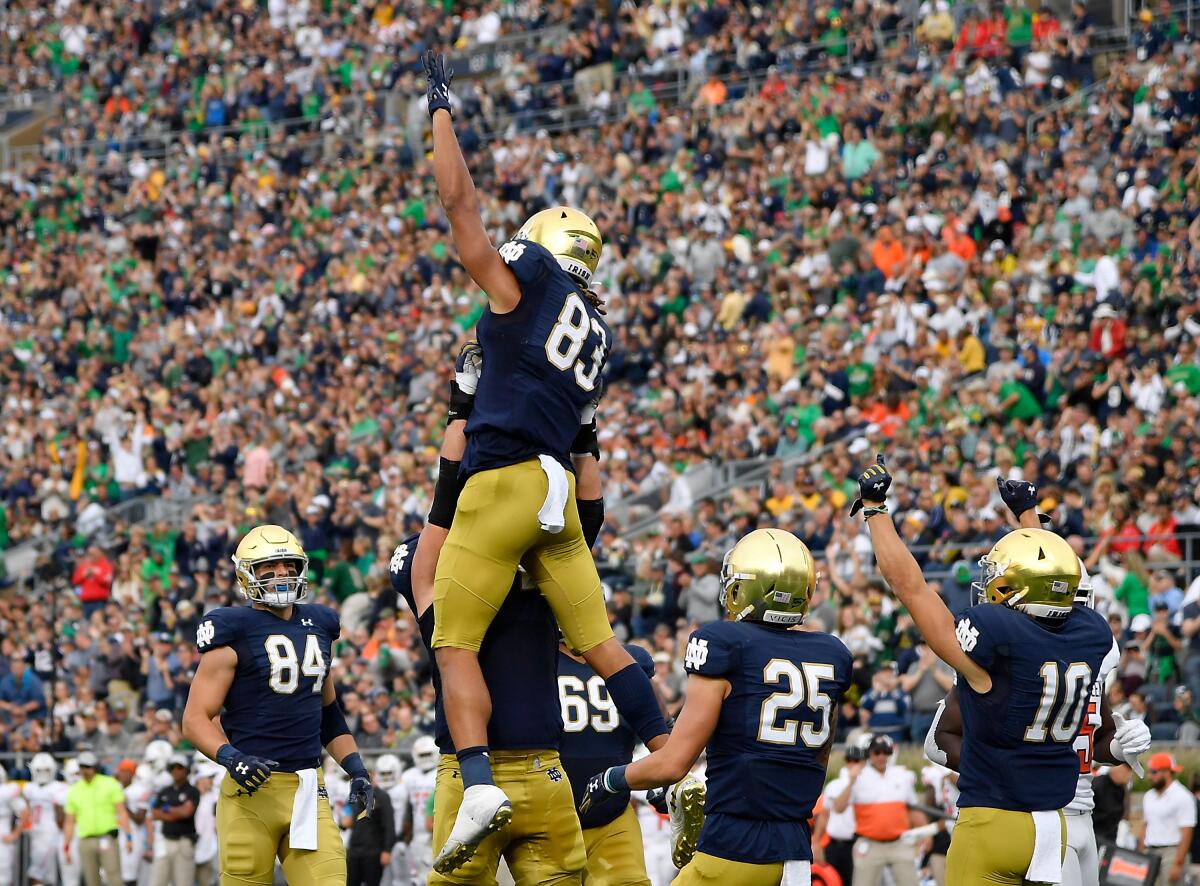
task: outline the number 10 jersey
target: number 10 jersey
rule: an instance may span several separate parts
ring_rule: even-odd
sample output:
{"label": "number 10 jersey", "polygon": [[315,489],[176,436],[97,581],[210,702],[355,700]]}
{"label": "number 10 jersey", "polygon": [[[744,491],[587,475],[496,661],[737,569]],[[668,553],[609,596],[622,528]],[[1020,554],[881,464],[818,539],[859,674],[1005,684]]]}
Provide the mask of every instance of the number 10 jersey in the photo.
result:
{"label": "number 10 jersey", "polygon": [[841,699],[851,681],[852,655],[840,640],[828,634],[747,622],[716,622],[692,633],[683,661],[688,674],[727,680],[730,685],[716,728],[707,745],[707,783],[706,818],[698,846],[699,851],[732,861],[760,864],[812,859],[808,820],[824,786],[827,766],[827,747],[833,735]]}
{"label": "number 10 jersey", "polygon": [[243,753],[278,761],[278,771],[292,772],[320,765],[322,750],[320,739],[324,683],[328,675],[332,645],[341,632],[338,616],[331,608],[315,604],[294,604],[290,619],[284,620],[274,613],[246,606],[217,608],[205,614],[197,629],[197,646],[202,655],[220,647],[233,648],[238,658],[236,673],[224,703],[220,722],[230,742]]}
{"label": "number 10 jersey", "polygon": [[992,689],[985,694],[976,693],[965,680],[958,680],[964,733],[960,759],[959,808],[982,807],[1027,812],[1057,810],[1068,806],[1074,798],[1081,764],[1075,742],[1084,724],[1094,685],[1115,663],[1120,653],[1106,620],[1092,609],[1077,606],[1057,630],[1002,604],[985,604],[968,609],[958,621],[957,636],[963,651],[992,676]]}

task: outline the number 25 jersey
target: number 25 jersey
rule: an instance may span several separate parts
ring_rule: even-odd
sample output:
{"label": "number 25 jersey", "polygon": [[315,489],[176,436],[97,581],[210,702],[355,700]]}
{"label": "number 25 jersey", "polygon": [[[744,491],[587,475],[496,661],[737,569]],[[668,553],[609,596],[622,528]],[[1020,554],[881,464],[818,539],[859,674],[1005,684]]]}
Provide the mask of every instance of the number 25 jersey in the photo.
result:
{"label": "number 25 jersey", "polygon": [[322,750],[320,739],[324,684],[328,674],[332,644],[340,634],[339,616],[330,608],[315,604],[295,604],[287,621],[270,612],[247,606],[217,608],[205,614],[197,629],[197,648],[203,654],[224,646],[234,649],[238,658],[236,673],[224,703],[220,722],[231,743],[243,753],[278,761],[278,771],[292,771],[319,766]]}
{"label": "number 25 jersey", "polygon": [[1089,608],[1075,607],[1062,625],[1055,630],[1016,610],[1000,604],[984,604],[969,609],[958,619],[957,638],[963,651],[992,676],[992,689],[981,696],[962,678],[958,682],[963,723],[963,741],[960,755],[959,808],[980,807],[1032,812],[1062,809],[1074,800],[1081,763],[1074,743],[1083,725],[1094,682],[1114,664],[1120,653],[1104,617]]}
{"label": "number 25 jersey", "polygon": [[707,783],[706,818],[697,848],[702,852],[733,861],[757,864],[812,859],[808,821],[825,784],[827,752],[841,698],[851,681],[852,655],[841,641],[827,633],[792,630],[749,622],[716,622],[694,631],[685,650],[684,668],[689,674],[724,679],[730,684],[716,728],[707,745]]}
{"label": "number 25 jersey", "polygon": [[518,281],[522,297],[514,311],[500,315],[487,308],[477,325],[477,335],[484,354],[484,368],[466,430],[468,439],[462,470],[464,474],[515,464],[544,453],[570,468],[569,448],[579,430],[580,411],[595,395],[611,341],[611,331],[598,312],[580,293],[578,284],[561,269],[551,252],[533,241],[514,239],[500,246],[499,253]]}

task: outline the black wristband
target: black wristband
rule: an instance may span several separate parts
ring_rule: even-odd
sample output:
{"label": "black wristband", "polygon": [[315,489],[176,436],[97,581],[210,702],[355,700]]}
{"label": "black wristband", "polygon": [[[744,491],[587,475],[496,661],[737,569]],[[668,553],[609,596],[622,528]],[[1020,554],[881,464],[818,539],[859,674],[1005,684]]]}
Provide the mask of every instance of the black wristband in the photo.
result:
{"label": "black wristband", "polygon": [[598,434],[596,422],[594,421],[580,426],[580,429],[570,448],[570,454],[574,456],[590,454],[598,461],[601,457],[598,442]]}
{"label": "black wristband", "polygon": [[430,524],[446,529],[451,527],[459,496],[464,483],[459,476],[460,461],[440,458],[439,472],[435,487],[433,501],[427,519]]}
{"label": "black wristband", "polygon": [[577,505],[584,537],[589,548],[593,547],[604,522],[604,498],[592,500],[578,500]]}
{"label": "black wristband", "polygon": [[456,381],[452,380],[450,384],[450,394],[447,411],[446,426],[457,420],[468,420],[472,411],[475,399],[474,394],[467,394],[463,392]]}

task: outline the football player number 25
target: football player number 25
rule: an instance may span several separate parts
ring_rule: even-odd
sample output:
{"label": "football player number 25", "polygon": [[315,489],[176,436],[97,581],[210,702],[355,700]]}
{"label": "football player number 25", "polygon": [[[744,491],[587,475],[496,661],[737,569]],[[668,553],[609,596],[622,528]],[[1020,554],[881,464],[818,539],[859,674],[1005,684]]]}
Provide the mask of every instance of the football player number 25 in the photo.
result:
{"label": "football player number 25", "polygon": [[604,681],[598,676],[594,676],[585,681],[573,675],[560,675],[558,679],[564,732],[571,733],[582,732],[590,725],[595,732],[606,733],[614,731],[619,726],[619,714],[607,691]]}
{"label": "football player number 25", "polygon": [[[786,690],[772,693],[761,704],[758,741],[780,745],[795,745],[798,739],[811,748],[821,747],[829,740],[831,728],[832,699],[820,690],[820,680],[832,681],[836,678],[832,664],[804,662],[799,665],[787,659],[772,659],[764,666],[763,679],[766,685],[786,685]],[[819,726],[809,722],[799,723],[794,719],[786,719],[780,724],[778,714],[793,710],[806,703],[810,711],[819,713]]]}
{"label": "football player number 25", "polygon": [[[1092,671],[1088,664],[1081,662],[1070,663],[1061,674],[1058,662],[1046,661],[1040,669],[1043,685],[1040,703],[1032,723],[1025,729],[1024,740],[1028,742],[1045,742],[1048,736],[1051,741],[1062,743],[1072,743],[1078,733],[1092,685]],[[1060,683],[1063,687],[1062,698],[1056,713],[1053,708],[1060,695]]]}
{"label": "football player number 25", "polygon": [[313,693],[321,693],[325,674],[325,664],[317,636],[311,634],[307,635],[303,658],[299,659],[293,640],[286,635],[275,634],[267,637],[264,644],[270,666],[269,685],[274,692],[281,694],[294,694],[299,687],[300,674],[314,678]]}
{"label": "football player number 25", "polygon": [[[604,360],[608,344],[604,327],[594,318],[589,316],[581,296],[573,291],[567,298],[554,326],[545,343],[544,349],[549,362],[558,369],[565,371],[573,369],[575,380],[578,386],[586,391],[594,390],[597,377]],[[596,332],[600,340],[593,349],[587,361],[578,358],[592,331]]]}

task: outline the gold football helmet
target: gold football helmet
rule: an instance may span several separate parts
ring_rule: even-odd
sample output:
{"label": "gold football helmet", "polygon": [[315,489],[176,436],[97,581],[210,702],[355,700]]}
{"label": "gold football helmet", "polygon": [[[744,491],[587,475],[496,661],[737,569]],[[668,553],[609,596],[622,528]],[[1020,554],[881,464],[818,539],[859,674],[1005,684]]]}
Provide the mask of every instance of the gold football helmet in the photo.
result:
{"label": "gold football helmet", "polygon": [[603,249],[603,241],[598,227],[589,216],[576,209],[564,206],[556,206],[539,212],[530,217],[518,231],[516,238],[533,241],[546,248],[556,259],[563,270],[578,281],[585,289],[589,288]]}
{"label": "gold football helmet", "polygon": [[981,582],[974,584],[980,603],[1001,603],[1035,617],[1050,619],[1062,619],[1069,615],[1082,581],[1081,565],[1078,557],[1066,541],[1054,533],[1043,529],[1017,529],[1001,538],[980,561],[982,571]]}
{"label": "gold football helmet", "polygon": [[[277,608],[287,607],[304,599],[308,591],[307,572],[308,559],[301,544],[292,533],[280,526],[267,524],[255,527],[239,543],[232,558],[239,592],[248,600]],[[264,564],[286,561],[294,564],[294,574],[259,577],[257,572]]]}
{"label": "gold football helmet", "polygon": [[726,554],[722,565],[720,603],[731,619],[786,625],[802,623],[807,613],[816,587],[817,574],[814,560],[807,546],[792,533],[777,529],[758,529],[743,537]]}

